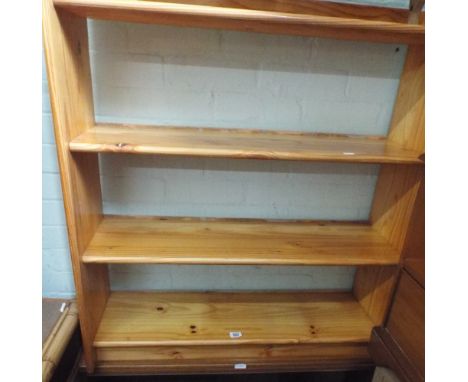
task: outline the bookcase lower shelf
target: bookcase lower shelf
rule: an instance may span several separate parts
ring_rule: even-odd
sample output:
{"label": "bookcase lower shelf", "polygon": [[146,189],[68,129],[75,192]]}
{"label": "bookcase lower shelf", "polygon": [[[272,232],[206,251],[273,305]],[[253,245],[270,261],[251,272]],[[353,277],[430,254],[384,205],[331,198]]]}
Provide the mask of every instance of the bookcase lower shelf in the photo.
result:
{"label": "bookcase lower shelf", "polygon": [[249,292],[242,293],[232,292],[222,293],[212,292],[198,293],[112,292],[95,338],[94,345],[97,357],[96,373],[130,372],[168,373],[177,372],[234,372],[272,370],[344,369],[371,365],[367,348],[373,324],[354,298],[351,293],[331,292]]}

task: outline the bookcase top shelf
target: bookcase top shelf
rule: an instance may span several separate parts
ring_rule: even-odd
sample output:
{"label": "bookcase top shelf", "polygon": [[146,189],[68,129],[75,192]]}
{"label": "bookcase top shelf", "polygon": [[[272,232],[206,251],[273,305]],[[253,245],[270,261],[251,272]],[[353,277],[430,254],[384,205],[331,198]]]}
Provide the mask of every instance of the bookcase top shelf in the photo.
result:
{"label": "bookcase top shelf", "polygon": [[83,17],[130,22],[162,24],[221,29],[230,29],[254,32],[311,36],[329,38],[396,43],[424,44],[425,26],[420,23],[408,23],[411,13],[407,10],[348,4],[314,0],[298,0],[294,1],[276,0],[179,0],[175,1],[165,0],[159,1],[143,0],[53,0],[55,6],[72,12]]}
{"label": "bookcase top shelf", "polygon": [[384,237],[365,223],[339,222],[283,221],[273,221],[250,219],[216,219],[115,216],[105,216],[82,257],[84,263],[128,263],[181,264],[296,265],[385,265],[398,263],[399,253],[388,244]]}
{"label": "bookcase top shelf", "polygon": [[389,142],[382,137],[335,135],[231,129],[164,127],[133,125],[109,125],[101,124],[89,129],[71,141],[69,145],[71,151],[78,152],[151,154],[193,156],[264,159],[343,162],[358,163],[424,164],[417,152],[405,149]]}

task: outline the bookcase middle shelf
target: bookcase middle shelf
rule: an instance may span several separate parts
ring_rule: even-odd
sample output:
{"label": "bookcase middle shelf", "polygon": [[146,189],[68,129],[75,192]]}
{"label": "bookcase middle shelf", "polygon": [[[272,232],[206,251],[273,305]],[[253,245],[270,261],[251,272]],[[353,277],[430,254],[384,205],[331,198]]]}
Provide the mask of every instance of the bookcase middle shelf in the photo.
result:
{"label": "bookcase middle shelf", "polygon": [[369,224],[357,222],[284,221],[244,219],[162,218],[156,217],[116,216],[105,215],[82,257],[84,263],[121,263],[194,264],[281,265],[386,265],[398,263],[399,253],[375,230]]}

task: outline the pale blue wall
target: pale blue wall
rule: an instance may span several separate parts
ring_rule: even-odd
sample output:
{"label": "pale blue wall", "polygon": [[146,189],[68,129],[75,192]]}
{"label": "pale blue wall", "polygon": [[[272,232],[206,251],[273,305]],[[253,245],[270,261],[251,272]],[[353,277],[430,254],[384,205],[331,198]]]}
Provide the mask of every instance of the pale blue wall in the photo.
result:
{"label": "pale blue wall", "polygon": [[[405,53],[405,46],[348,42],[318,39],[104,22],[90,22],[90,39],[94,94],[97,119],[124,122],[181,124],[189,125],[370,134],[386,134]],[[336,219],[367,219],[378,170],[378,166],[325,164],[275,161],[204,159],[108,155],[100,158],[104,207],[106,213],[193,216]],[[350,288],[354,273],[353,267],[257,267],[111,266],[111,280],[114,288],[203,289],[265,289]],[[71,296],[74,292],[46,84],[44,78],[43,135],[43,296]]]}

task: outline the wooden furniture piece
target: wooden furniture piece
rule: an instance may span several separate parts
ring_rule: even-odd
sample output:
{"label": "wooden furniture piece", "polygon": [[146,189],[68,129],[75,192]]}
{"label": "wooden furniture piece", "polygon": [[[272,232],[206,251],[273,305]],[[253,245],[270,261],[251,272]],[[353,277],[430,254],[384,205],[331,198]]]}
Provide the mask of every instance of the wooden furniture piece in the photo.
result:
{"label": "wooden furniture piece", "polygon": [[410,231],[405,246],[401,263],[402,269],[389,314],[385,321],[384,325],[373,330],[370,346],[370,353],[375,362],[379,365],[388,367],[394,370],[402,382],[420,382],[424,381],[425,356],[424,352],[425,344],[425,315],[424,311],[425,293],[424,289],[425,283],[424,268],[425,264],[424,251],[424,184],[419,191],[413,212]]}
{"label": "wooden furniture piece", "polygon": [[[115,373],[143,372],[158,373],[257,371],[360,368],[372,364],[368,349],[372,327],[382,324],[389,307],[416,199],[423,176],[424,130],[424,18],[419,12],[308,0],[170,0],[156,1],[126,0],[43,0],[43,31],[52,109],[86,365],[88,372]],[[326,135],[170,127],[97,124],[94,118],[86,18],[272,33],[409,44],[389,134],[385,137]],[[374,163],[382,164],[369,220],[362,222],[261,221],[220,219],[173,219],[103,215],[97,155],[110,152],[221,157]],[[110,290],[107,266],[112,263],[359,265],[352,292],[266,293],[123,293]]]}

